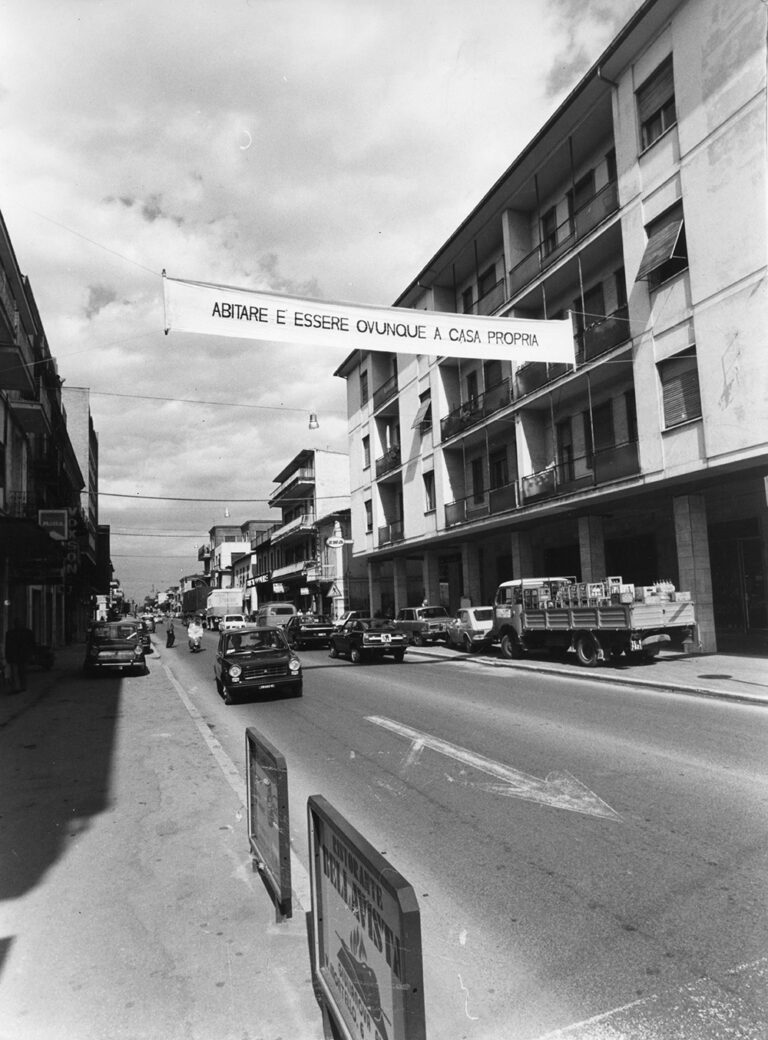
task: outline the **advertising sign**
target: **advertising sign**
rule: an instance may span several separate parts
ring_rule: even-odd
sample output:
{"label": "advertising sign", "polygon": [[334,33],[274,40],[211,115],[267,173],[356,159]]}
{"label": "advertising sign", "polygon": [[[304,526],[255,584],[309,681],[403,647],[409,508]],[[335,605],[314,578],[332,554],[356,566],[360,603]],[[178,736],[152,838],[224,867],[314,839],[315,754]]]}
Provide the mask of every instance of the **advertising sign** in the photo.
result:
{"label": "advertising sign", "polygon": [[278,912],[285,917],[292,916],[291,889],[290,843],[287,769],[284,758],[270,742],[253,728],[246,728],[247,827],[251,852]]}
{"label": "advertising sign", "polygon": [[320,993],[324,1014],[332,1019],[337,1034],[348,1040],[425,1040],[425,1030],[420,915],[413,889],[389,862],[321,796],[311,796],[308,801],[308,815],[312,905],[312,966],[316,992]]}
{"label": "advertising sign", "polygon": [[49,536],[57,540],[66,541],[69,535],[68,520],[68,511],[65,509],[42,509],[38,511],[38,525],[45,528]]}
{"label": "advertising sign", "polygon": [[229,286],[170,278],[164,275],[165,332],[177,331],[302,345],[309,349],[326,347],[427,355],[506,360],[574,363],[574,331],[571,319],[529,319],[370,306],[299,298]]}

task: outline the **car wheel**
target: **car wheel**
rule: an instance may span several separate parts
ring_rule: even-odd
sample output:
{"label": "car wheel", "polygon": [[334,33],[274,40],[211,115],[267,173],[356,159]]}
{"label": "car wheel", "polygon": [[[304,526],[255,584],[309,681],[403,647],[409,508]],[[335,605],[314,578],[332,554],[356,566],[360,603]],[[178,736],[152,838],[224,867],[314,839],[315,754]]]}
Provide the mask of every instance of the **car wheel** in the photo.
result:
{"label": "car wheel", "polygon": [[472,641],[468,634],[464,633],[462,643],[463,648],[467,653],[471,653],[473,649]]}
{"label": "car wheel", "polygon": [[413,645],[420,647],[424,646],[424,638],[421,632],[414,632],[412,638]]}
{"label": "car wheel", "polygon": [[350,659],[353,664],[360,664],[362,661],[362,656],[361,651],[357,648],[352,648],[350,651]]}
{"label": "car wheel", "polygon": [[229,687],[223,686],[223,700],[226,705],[233,705],[235,702],[235,698],[232,692]]}
{"label": "car wheel", "polygon": [[501,656],[507,659],[519,659],[522,655],[522,651],[517,634],[514,631],[510,633],[508,631],[501,636],[500,645]]}
{"label": "car wheel", "polygon": [[224,689],[222,683],[217,677],[215,680],[216,689],[219,695],[219,696],[223,696]]}
{"label": "car wheel", "polygon": [[332,658],[338,658],[339,654],[338,650],[334,642],[329,643],[329,656]]}
{"label": "car wheel", "polygon": [[393,656],[396,663],[403,663],[405,655],[405,650],[399,650],[394,652]]}

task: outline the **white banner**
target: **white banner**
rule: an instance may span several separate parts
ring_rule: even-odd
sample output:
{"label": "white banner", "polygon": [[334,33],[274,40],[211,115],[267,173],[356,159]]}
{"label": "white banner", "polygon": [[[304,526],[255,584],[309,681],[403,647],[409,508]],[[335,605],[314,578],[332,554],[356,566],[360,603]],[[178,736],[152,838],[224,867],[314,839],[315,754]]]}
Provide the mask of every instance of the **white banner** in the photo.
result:
{"label": "white banner", "polygon": [[342,349],[503,360],[575,363],[572,320],[542,320],[481,316],[399,308],[387,308],[305,299],[272,293],[169,278],[164,273],[165,332],[187,332],[274,342]]}

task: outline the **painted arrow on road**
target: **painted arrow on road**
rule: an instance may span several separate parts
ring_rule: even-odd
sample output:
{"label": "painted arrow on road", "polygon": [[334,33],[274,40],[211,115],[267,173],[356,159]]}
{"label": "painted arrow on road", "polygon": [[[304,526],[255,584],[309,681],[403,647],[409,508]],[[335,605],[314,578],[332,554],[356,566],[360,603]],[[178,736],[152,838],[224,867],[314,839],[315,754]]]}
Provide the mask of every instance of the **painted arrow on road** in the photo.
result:
{"label": "painted arrow on road", "polygon": [[544,780],[519,771],[466,749],[384,717],[368,716],[365,720],[388,730],[411,742],[411,750],[407,759],[411,764],[425,747],[461,763],[490,775],[502,782],[489,785],[482,785],[484,789],[498,794],[530,801],[569,811],[621,822],[621,817],[593,792],[570,774],[566,772],[550,772]]}

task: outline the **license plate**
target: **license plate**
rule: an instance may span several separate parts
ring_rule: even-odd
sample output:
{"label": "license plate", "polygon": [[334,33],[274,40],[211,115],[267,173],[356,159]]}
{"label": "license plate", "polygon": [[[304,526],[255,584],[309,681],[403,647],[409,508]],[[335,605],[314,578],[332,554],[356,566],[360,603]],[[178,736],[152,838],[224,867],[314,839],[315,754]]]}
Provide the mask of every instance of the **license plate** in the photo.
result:
{"label": "license plate", "polygon": [[382,634],[381,638],[383,643],[390,643],[391,641],[391,635],[387,633],[382,633]]}
{"label": "license plate", "polygon": [[103,651],[99,653],[99,659],[116,659],[118,656],[118,651]]}

